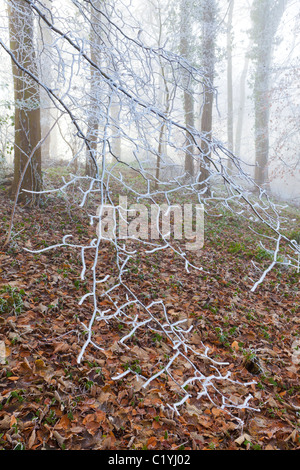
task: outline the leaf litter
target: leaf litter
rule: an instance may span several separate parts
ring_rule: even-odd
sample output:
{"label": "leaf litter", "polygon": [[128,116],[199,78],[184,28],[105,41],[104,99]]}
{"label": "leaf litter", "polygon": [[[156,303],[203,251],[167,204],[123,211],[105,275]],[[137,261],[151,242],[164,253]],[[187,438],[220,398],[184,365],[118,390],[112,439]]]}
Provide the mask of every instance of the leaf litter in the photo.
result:
{"label": "leaf litter", "polygon": [[[171,318],[177,320],[186,319],[192,328],[191,343],[195,349],[203,342],[216,360],[225,363],[223,373],[230,371],[234,379],[241,383],[255,382],[249,387],[253,400],[253,410],[238,409],[238,417],[245,422],[242,429],[228,412],[215,405],[204,396],[201,401],[191,398],[183,404],[178,415],[166,405],[180,399],[176,382],[188,376],[190,364],[177,361],[173,371],[173,380],[161,375],[145,389],[140,375],[149,376],[155,368],[162,365],[171,352],[170,344],[161,336],[145,329],[142,334],[130,338],[130,350],[119,343],[124,326],[116,321],[114,326],[99,322],[95,336],[103,346],[103,351],[89,346],[82,362],[78,365],[77,358],[85,339],[82,325],[90,315],[88,302],[78,306],[79,298],[88,291],[88,283],[79,280],[80,260],[77,253],[71,249],[33,255],[23,250],[22,246],[33,247],[46,246],[60,240],[67,228],[76,222],[80,227],[77,238],[89,240],[93,236],[91,229],[72,207],[67,210],[59,201],[48,198],[43,208],[16,210],[15,226],[25,228],[0,254],[1,265],[0,274],[1,301],[0,323],[0,449],[98,449],[207,450],[220,449],[233,450],[280,449],[295,450],[300,448],[300,415],[298,342],[299,334],[299,273],[282,270],[273,271],[255,293],[250,293],[251,257],[249,253],[231,253],[228,249],[237,228],[229,223],[222,227],[222,236],[215,230],[207,230],[205,248],[201,254],[201,263],[211,274],[195,272],[186,273],[181,261],[171,252],[157,253],[151,258],[141,252],[138,269],[132,269],[127,280],[132,289],[148,300],[163,299]],[[10,210],[6,190],[1,190],[1,219],[0,236],[4,241]],[[234,403],[243,403],[247,390],[235,383],[227,383],[223,389]],[[110,265],[113,277],[114,253],[106,244],[101,251],[98,271],[105,273]],[[116,381],[111,378],[129,369],[134,372]],[[250,237],[242,222],[239,227],[239,237]],[[202,370],[208,374],[211,366],[203,360]],[[196,382],[188,386],[199,392]],[[109,306],[108,299],[103,299],[103,305]]]}

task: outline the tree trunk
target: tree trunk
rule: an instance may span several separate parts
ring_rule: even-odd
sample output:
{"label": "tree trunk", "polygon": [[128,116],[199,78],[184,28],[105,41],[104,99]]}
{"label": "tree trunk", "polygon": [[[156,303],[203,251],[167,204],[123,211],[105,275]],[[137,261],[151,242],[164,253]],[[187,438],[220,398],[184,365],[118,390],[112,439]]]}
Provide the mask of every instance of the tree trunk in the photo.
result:
{"label": "tree trunk", "polygon": [[[233,152],[233,90],[232,67],[232,23],[234,4],[234,0],[229,0],[230,4],[228,13],[227,34],[227,132],[228,148],[231,153]],[[228,168],[232,170],[232,161],[230,158],[228,161]]]}
{"label": "tree trunk", "polygon": [[[159,57],[160,69],[159,83],[159,87],[161,94],[161,101],[164,111],[166,117],[169,115],[171,95],[166,75],[165,65]],[[158,190],[158,183],[160,179],[162,157],[163,153],[166,158],[167,156],[165,138],[166,123],[167,122],[163,121],[160,128],[159,135],[157,155],[156,164],[155,179],[154,188]],[[159,4],[156,9],[157,13],[158,36],[157,45],[160,49],[162,46],[162,42],[163,24],[161,12],[161,7]]]}
{"label": "tree trunk", "polygon": [[269,99],[268,95],[269,91],[269,70],[271,59],[270,51],[266,51],[259,59],[257,67],[254,87],[255,93],[255,150],[256,156],[255,177],[255,181],[258,186],[263,187],[264,185],[268,186],[268,165],[269,143]]}
{"label": "tree trunk", "polygon": [[245,108],[246,96],[246,80],[248,72],[249,62],[249,57],[246,55],[245,61],[242,73],[240,79],[240,85],[239,102],[237,116],[237,121],[235,139],[235,152],[236,156],[240,156],[241,150],[241,145],[243,126]]}
{"label": "tree trunk", "polygon": [[[184,92],[183,96],[185,120],[186,133],[185,156],[185,171],[187,178],[191,179],[194,174],[194,165],[193,158],[194,146],[191,140],[190,132],[189,131],[194,128],[194,98],[192,94],[190,79],[191,78],[187,70],[183,70],[184,88]],[[180,20],[181,18],[180,33],[180,55],[186,59],[189,59],[190,39],[191,25],[189,20],[190,14],[185,0],[181,0],[181,5]]]}
{"label": "tree trunk", "polygon": [[204,94],[201,121],[201,128],[202,140],[201,144],[202,154],[202,161],[200,164],[200,174],[198,178],[200,188],[205,183],[207,190],[206,195],[210,194],[209,182],[206,180],[209,176],[209,171],[211,152],[212,120],[214,93],[212,87],[213,87],[215,71],[215,50],[216,34],[217,30],[216,25],[216,19],[217,9],[215,0],[209,0],[203,4],[202,35],[202,59],[206,82],[204,88]]}
{"label": "tree trunk", "polygon": [[[47,164],[51,158],[55,158],[56,155],[51,156],[51,150],[57,149],[55,136],[57,132],[53,129],[49,135],[49,132],[55,120],[53,115],[57,114],[50,97],[43,87],[40,87],[40,111],[41,133],[43,141],[41,148],[42,164]],[[53,80],[51,66],[52,68],[52,62],[47,53],[53,41],[53,34],[51,29],[45,22],[40,22],[38,28],[38,49],[37,53],[39,58],[39,67],[40,81],[50,89],[53,87]],[[51,21],[51,12],[52,0],[44,0],[43,3],[45,16]],[[46,139],[44,137],[48,135]]]}
{"label": "tree trunk", "polygon": [[113,134],[111,140],[111,150],[113,154],[114,155],[118,158],[121,159],[121,149],[122,143],[121,143],[120,120],[120,114],[121,108],[120,103],[118,97],[113,95],[112,98],[111,111],[110,118],[111,116],[112,126],[112,132]]}
{"label": "tree trunk", "polygon": [[[99,74],[96,68],[92,66],[90,68],[90,100],[89,107],[87,137],[90,147],[87,151],[86,158],[86,166],[85,171],[87,176],[96,176],[95,162],[97,158],[99,123],[100,113],[100,102],[99,91],[101,88],[99,82]],[[95,64],[100,65],[101,47],[101,15],[98,10],[100,9],[102,1],[100,0],[95,0],[91,6],[90,41],[90,53],[91,59]]]}
{"label": "tree trunk", "polygon": [[269,184],[268,177],[269,137],[269,133],[270,85],[271,66],[274,42],[274,38],[286,5],[286,0],[254,0],[251,14],[253,23],[252,34],[255,47],[255,57],[256,66],[253,92],[255,109],[255,161],[256,165],[254,178],[255,182],[258,186],[268,188]]}
{"label": "tree trunk", "polygon": [[[35,191],[41,190],[42,186],[41,161],[41,147],[37,145],[41,140],[39,87],[34,80],[12,61],[12,66],[14,89],[15,111],[14,167],[14,175],[11,192],[14,197],[19,188],[20,192],[19,199],[25,201],[31,201],[32,203],[38,199],[36,195],[22,192],[22,190]],[[33,39],[33,16],[29,5],[23,0],[15,0],[9,3],[9,23],[10,47],[15,59],[20,66],[37,76],[37,67]],[[25,170],[29,157],[36,146],[37,147],[32,156],[30,163]],[[21,175],[25,172],[20,187],[18,188]]]}

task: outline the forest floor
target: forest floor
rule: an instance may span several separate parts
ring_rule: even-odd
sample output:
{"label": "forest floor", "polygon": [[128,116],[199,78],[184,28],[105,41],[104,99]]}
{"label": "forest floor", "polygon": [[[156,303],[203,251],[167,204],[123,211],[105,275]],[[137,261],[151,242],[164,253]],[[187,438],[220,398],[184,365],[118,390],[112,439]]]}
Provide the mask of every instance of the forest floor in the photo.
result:
{"label": "forest floor", "polygon": [[[81,253],[72,248],[61,248],[34,255],[22,248],[36,249],[61,242],[62,236],[72,232],[79,241],[93,239],[95,234],[86,217],[75,206],[66,206],[64,199],[49,196],[39,208],[17,206],[12,241],[0,251],[0,450],[22,449],[29,450],[52,449],[81,450],[115,449],[120,450],[300,450],[300,316],[299,273],[279,267],[274,268],[254,293],[250,289],[259,275],[252,262],[261,270],[269,265],[268,254],[258,246],[255,234],[248,229],[248,223],[232,215],[205,222],[205,243],[200,259],[204,271],[185,270],[183,261],[170,251],[161,250],[150,256],[141,251],[128,272],[128,284],[146,301],[163,299],[170,316],[187,319],[193,327],[191,341],[195,349],[202,342],[208,347],[213,358],[227,364],[220,367],[223,374],[230,370],[233,382],[226,385],[226,393],[237,402],[251,394],[250,409],[240,408],[230,414],[204,397],[198,401],[193,398],[184,403],[176,415],[167,405],[178,396],[171,381],[159,376],[145,389],[133,373],[118,381],[111,378],[129,366],[147,375],[150,365],[162,361],[168,350],[168,343],[158,334],[145,334],[130,340],[130,350],[118,347],[118,341],[124,333],[117,321],[109,325],[100,323],[94,335],[103,346],[103,351],[89,346],[81,363],[76,361],[85,340],[82,323],[88,324],[93,306],[87,302],[79,306],[79,299],[89,290],[89,281],[80,281]],[[4,243],[12,208],[7,186],[2,186],[0,193],[0,241]],[[99,258],[99,270],[105,273],[114,271],[114,250],[108,245],[104,245]],[[300,213],[291,207],[286,213],[291,222],[291,230],[300,227]],[[178,363],[174,373],[178,380],[188,373],[186,365]],[[254,382],[248,386],[237,385],[237,381],[243,383]],[[241,428],[236,416],[244,422]],[[110,306],[105,298],[102,305]]]}

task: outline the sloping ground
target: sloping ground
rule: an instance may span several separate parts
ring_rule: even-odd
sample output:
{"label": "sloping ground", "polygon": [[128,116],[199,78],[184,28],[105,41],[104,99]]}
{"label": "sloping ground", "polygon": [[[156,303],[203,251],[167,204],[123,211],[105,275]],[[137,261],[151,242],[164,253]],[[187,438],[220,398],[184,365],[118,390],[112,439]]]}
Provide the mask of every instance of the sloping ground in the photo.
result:
{"label": "sloping ground", "polygon": [[[256,246],[254,236],[240,220],[230,217],[206,223],[205,245],[199,261],[205,270],[186,272],[182,261],[170,252],[160,251],[150,256],[141,251],[127,274],[128,285],[146,302],[163,299],[169,315],[177,319],[186,318],[193,327],[190,342],[196,350],[201,341],[210,348],[210,354],[215,360],[228,363],[220,367],[223,374],[230,371],[233,382],[224,384],[222,391],[238,404],[251,392],[250,409],[239,409],[231,415],[205,398],[199,401],[192,398],[180,408],[178,416],[167,406],[180,399],[175,383],[162,375],[144,389],[133,373],[116,382],[112,377],[129,368],[147,377],[155,365],[162,363],[170,351],[170,344],[160,334],[145,330],[129,341],[130,348],[121,347],[117,342],[124,334],[124,325],[118,322],[107,324],[100,322],[93,334],[104,351],[89,347],[81,363],[77,365],[77,357],[85,340],[83,325],[89,322],[92,304],[77,305],[80,297],[89,290],[89,281],[80,281],[81,261],[79,253],[69,248],[34,255],[21,249],[47,246],[60,241],[71,229],[78,241],[94,238],[94,230],[74,207],[65,208],[63,200],[48,198],[40,209],[17,207],[12,243],[0,251],[0,281],[1,297],[0,326],[0,449],[153,449],[157,450],[188,449],[271,449],[300,450],[300,352],[300,318],[299,273],[281,268],[274,269],[255,293],[249,292],[258,275],[251,259],[261,268],[268,263],[267,254]],[[0,237],[4,240],[12,207],[7,196],[7,187],[2,187],[0,195],[1,212]],[[99,260],[99,272],[115,274],[114,253],[110,246],[104,245]],[[173,372],[175,381],[185,380],[189,365],[178,362]],[[200,361],[199,366],[205,375],[211,372],[210,365]],[[245,421],[243,428],[239,427],[235,416]],[[237,383],[255,382],[247,388]],[[103,299],[103,306],[109,306],[109,300]]]}

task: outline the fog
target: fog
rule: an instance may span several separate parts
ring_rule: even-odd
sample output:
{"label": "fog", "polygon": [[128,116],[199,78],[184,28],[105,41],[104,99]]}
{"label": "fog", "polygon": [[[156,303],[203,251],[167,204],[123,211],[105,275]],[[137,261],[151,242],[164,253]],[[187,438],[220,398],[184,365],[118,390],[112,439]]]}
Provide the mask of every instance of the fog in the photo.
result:
{"label": "fog", "polygon": [[[300,205],[300,156],[299,147],[300,129],[299,125],[300,109],[299,76],[296,72],[299,68],[299,18],[300,7],[299,2],[288,2],[277,32],[273,53],[272,71],[270,88],[273,92],[270,101],[271,110],[270,118],[269,174],[272,194],[281,199],[291,202],[296,205]],[[233,18],[233,34],[234,38],[233,51],[233,93],[234,123],[235,131],[237,126],[240,101],[241,85],[240,81],[245,63],[247,51],[251,48],[248,31],[251,26],[249,15],[251,2],[238,2]],[[243,160],[251,165],[255,165],[254,130],[254,108],[252,93],[251,77],[253,73],[253,65],[250,60],[248,66],[245,88],[246,99],[243,114],[243,129],[240,155]],[[217,68],[217,75],[216,86],[218,90],[218,105],[219,113],[215,112],[215,123],[220,126],[220,138],[226,143],[227,94],[226,81],[226,64],[222,61]],[[248,171],[253,171],[249,166]]]}
{"label": "fog", "polygon": [[[292,1],[286,3],[273,43],[269,88],[264,92],[268,95],[269,119],[268,179],[272,194],[280,199],[300,205],[300,167],[299,136],[300,107],[299,84],[299,55],[300,8],[299,1]],[[233,108],[233,152],[240,157],[246,172],[254,176],[255,158],[255,122],[253,92],[255,65],[251,54],[247,63],[247,53],[254,47],[249,32],[252,26],[251,13],[252,1],[234,1],[232,24],[232,74]],[[180,2],[170,1],[163,3],[158,0],[149,0],[143,2],[114,2],[117,13],[114,20],[124,32],[129,31],[144,43],[146,47],[163,47],[179,55],[178,44],[174,44],[176,37],[170,15],[180,15]],[[37,28],[36,41],[39,60],[43,62],[40,68],[44,74],[41,80],[54,80],[61,96],[68,96],[68,92],[77,93],[84,100],[88,93],[88,82],[83,84],[83,77],[86,70],[80,62],[68,57],[68,49],[65,45],[63,51],[57,52],[62,43],[57,39],[46,36],[45,28]],[[213,111],[212,136],[226,146],[230,145],[227,132],[228,108],[228,84],[227,80],[228,52],[226,48],[226,39],[230,1],[220,0],[217,4],[218,8],[215,70],[214,85],[216,92]],[[5,51],[1,49],[0,93],[1,115],[1,164],[2,168],[11,166],[13,161],[13,129],[11,117],[14,105],[11,60]],[[43,156],[45,166],[60,160],[70,162],[74,157],[74,153],[80,155],[78,162],[83,161],[85,157],[82,141],[76,139],[76,134],[70,126],[70,119],[67,117],[60,120],[59,127],[52,131],[50,149]],[[80,2],[54,0],[51,7],[59,27],[74,28],[72,35],[82,34],[82,45],[88,38],[88,30],[80,31],[80,21],[76,32],[80,9]],[[0,30],[3,41],[8,43],[7,3],[1,0],[0,5]],[[42,119],[55,119],[56,111],[42,91],[41,97]],[[190,39],[195,42],[189,46],[195,50],[202,41],[196,12]],[[201,93],[195,100],[194,113],[194,125],[197,130],[201,130]],[[120,150],[123,159],[127,161],[133,160],[128,139],[121,139]],[[179,94],[174,101],[173,110],[177,120],[183,120],[182,98]],[[203,67],[201,47],[198,52],[192,51],[191,59],[195,67]],[[45,43],[50,45],[51,41],[55,51],[57,62],[48,55]],[[63,69],[63,60],[73,68],[71,77]],[[242,123],[240,145],[237,141],[238,126]],[[128,63],[133,67],[139,67],[132,57]],[[187,8],[197,8],[188,0],[186,1]],[[240,102],[244,86],[245,103]],[[247,73],[243,79],[244,66],[247,65]],[[158,82],[163,95],[163,82]],[[63,80],[59,76],[59,72],[65,74]],[[49,2],[45,1],[41,3],[50,6]],[[158,15],[161,22],[158,29]],[[182,163],[179,157],[176,163]],[[137,132],[133,129],[133,136]]]}

